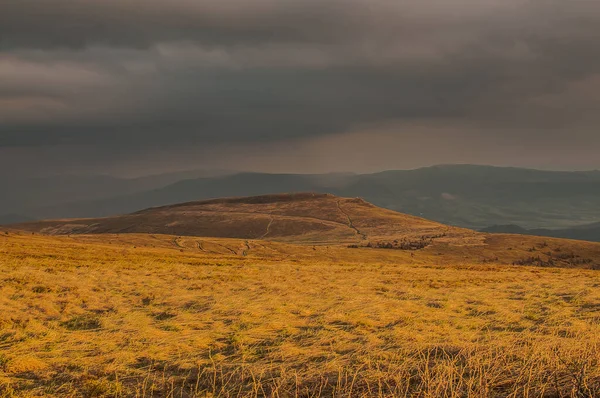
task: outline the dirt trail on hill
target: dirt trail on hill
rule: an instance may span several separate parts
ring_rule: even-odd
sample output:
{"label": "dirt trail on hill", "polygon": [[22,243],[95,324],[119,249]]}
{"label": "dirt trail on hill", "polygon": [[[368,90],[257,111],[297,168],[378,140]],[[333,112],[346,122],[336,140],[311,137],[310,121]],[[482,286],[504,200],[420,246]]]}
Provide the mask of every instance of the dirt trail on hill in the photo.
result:
{"label": "dirt trail on hill", "polygon": [[227,250],[232,253],[236,255],[238,255],[237,251],[234,250],[224,245],[219,243],[214,242],[212,243]]}
{"label": "dirt trail on hill", "polygon": [[201,242],[200,241],[196,241],[196,245],[198,249],[204,252],[207,252],[203,247]]}
{"label": "dirt trail on hill", "polygon": [[348,226],[353,229],[356,233],[357,235],[361,236],[363,240],[368,240],[367,235],[358,230],[354,225],[352,220],[349,214],[343,210],[340,204],[340,200],[336,201],[337,206],[341,213],[342,213],[347,217],[348,221]]}
{"label": "dirt trail on hill", "polygon": [[266,228],[266,232],[257,239],[264,239],[270,232],[270,228],[274,220],[274,218],[272,214],[269,214],[270,218],[270,220]]}

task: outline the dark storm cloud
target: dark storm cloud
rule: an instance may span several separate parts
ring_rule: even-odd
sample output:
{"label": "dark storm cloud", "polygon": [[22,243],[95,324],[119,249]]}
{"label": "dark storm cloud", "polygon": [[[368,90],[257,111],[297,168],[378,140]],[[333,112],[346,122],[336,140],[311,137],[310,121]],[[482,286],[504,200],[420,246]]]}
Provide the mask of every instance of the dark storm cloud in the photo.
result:
{"label": "dark storm cloud", "polygon": [[363,12],[368,10],[367,4],[355,2],[349,6],[343,1],[318,2],[314,0],[293,1],[255,0],[207,1],[177,0],[168,2],[157,0],[95,0],[91,1],[71,0],[7,0],[3,6],[3,14],[0,18],[4,38],[3,45],[9,47],[61,47],[82,48],[93,45],[148,48],[158,42],[188,40],[210,45],[235,44],[242,42],[285,41],[317,41],[334,39],[339,30],[330,28],[331,21],[342,20],[344,24],[353,24],[359,21]]}
{"label": "dark storm cloud", "polygon": [[[332,134],[395,120],[446,121],[480,126],[481,135],[490,142],[511,138],[533,142],[553,134],[570,139],[564,127],[589,132],[598,122],[600,75],[600,3],[596,1],[454,0],[407,1],[389,0],[209,0],[205,1],[109,0],[4,0],[0,6],[0,146],[45,145],[56,144],[122,146],[179,146],[225,142],[262,142]],[[508,137],[497,137],[499,127]]]}

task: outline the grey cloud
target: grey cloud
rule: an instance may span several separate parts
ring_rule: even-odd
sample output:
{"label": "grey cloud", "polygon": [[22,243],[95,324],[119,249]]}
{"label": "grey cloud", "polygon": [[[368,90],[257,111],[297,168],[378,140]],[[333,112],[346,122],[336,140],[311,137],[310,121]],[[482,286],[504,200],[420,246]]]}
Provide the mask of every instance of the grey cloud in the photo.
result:
{"label": "grey cloud", "polygon": [[394,120],[431,122],[438,120],[477,127],[482,137],[491,143],[498,140],[498,128],[510,139],[534,141],[553,134],[569,140],[568,128],[591,134],[590,126],[599,124],[600,54],[596,49],[600,36],[600,3],[592,1],[458,0],[454,1],[330,0],[163,1],[151,0],[4,0],[0,6],[0,146],[45,145],[166,146],[207,145],[222,142],[247,143],[277,141],[337,134]]}
{"label": "grey cloud", "polygon": [[3,3],[0,19],[2,42],[5,47],[32,47],[37,48],[62,47],[81,48],[91,45],[100,45],[130,47],[149,47],[158,42],[188,40],[209,44],[275,41],[320,41],[325,38],[332,39],[343,33],[338,28],[331,29],[331,22],[338,20],[349,27],[358,23],[368,8],[366,2],[331,0],[324,2],[312,0],[295,1],[291,0],[209,1],[176,0],[167,2],[156,0],[95,0],[91,1],[71,0],[8,0]]}

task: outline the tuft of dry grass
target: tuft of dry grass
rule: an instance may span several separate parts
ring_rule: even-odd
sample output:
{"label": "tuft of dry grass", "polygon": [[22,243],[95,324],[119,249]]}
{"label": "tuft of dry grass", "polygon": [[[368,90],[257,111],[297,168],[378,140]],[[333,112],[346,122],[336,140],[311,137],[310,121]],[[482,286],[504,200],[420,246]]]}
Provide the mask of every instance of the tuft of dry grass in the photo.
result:
{"label": "tuft of dry grass", "polygon": [[[463,247],[449,247],[439,256],[440,247],[409,253],[399,250],[351,249],[339,246],[299,246],[272,242],[147,235],[119,235],[56,237],[12,233],[0,235],[0,397],[236,397],[396,396],[405,397],[600,397],[600,273],[592,270],[511,266],[512,259],[525,255],[535,241],[522,240],[502,241],[505,252],[497,253],[501,243],[492,241],[479,252],[466,256]],[[508,264],[477,260],[498,255]],[[547,241],[553,247],[566,241]]]}

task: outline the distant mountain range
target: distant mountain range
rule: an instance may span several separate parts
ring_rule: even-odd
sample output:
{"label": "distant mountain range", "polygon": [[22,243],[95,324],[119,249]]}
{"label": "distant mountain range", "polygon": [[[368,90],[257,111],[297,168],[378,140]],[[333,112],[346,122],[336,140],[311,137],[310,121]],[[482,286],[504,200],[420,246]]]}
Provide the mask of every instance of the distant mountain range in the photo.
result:
{"label": "distant mountain range", "polygon": [[[58,210],[63,206],[68,208],[69,204],[88,201],[94,201],[146,191],[166,186],[181,180],[192,178],[222,176],[232,172],[218,170],[214,171],[193,170],[146,176],[137,178],[121,178],[105,175],[61,175],[32,178],[19,178],[0,176],[0,225],[17,222],[46,218],[51,213],[46,213],[46,209],[56,206]],[[68,215],[70,210],[65,210],[63,214]],[[62,215],[60,209],[57,214]]]}
{"label": "distant mountain range", "polygon": [[36,182],[20,181],[17,189],[8,185],[9,196],[0,199],[0,214],[18,215],[26,219],[97,217],[128,213],[145,208],[190,201],[235,196],[248,196],[287,192],[310,192],[328,193],[345,197],[360,197],[378,206],[456,226],[481,229],[494,225],[518,225],[525,229],[567,229],[600,221],[600,171],[576,172],[541,171],[528,169],[467,165],[443,165],[411,170],[389,171],[371,174],[355,174],[347,173],[318,175],[246,173],[192,177],[174,175],[148,177],[136,180],[105,181],[97,178],[59,182],[49,179]]}

